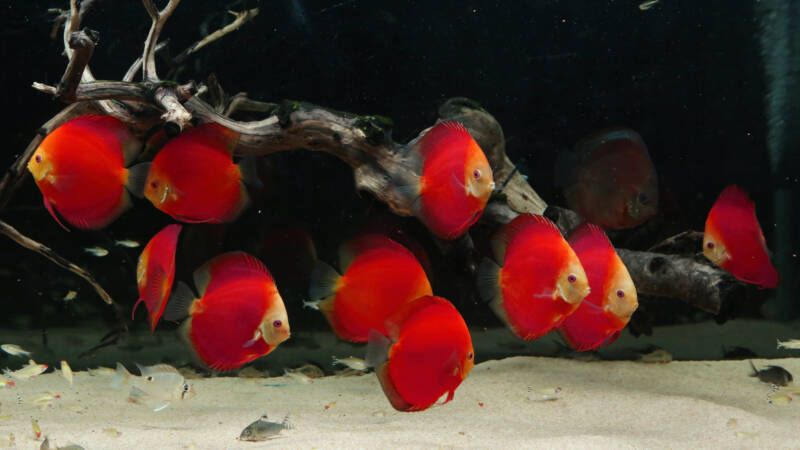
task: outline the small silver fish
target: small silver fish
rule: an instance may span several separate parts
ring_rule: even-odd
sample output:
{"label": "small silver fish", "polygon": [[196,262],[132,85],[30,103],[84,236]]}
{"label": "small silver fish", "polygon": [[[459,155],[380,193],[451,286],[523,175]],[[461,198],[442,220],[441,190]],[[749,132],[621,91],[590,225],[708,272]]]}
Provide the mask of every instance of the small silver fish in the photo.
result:
{"label": "small silver fish", "polygon": [[658,4],[660,0],[649,0],[644,2],[639,5],[639,9],[643,11],[647,10]]}
{"label": "small silver fish", "polygon": [[18,345],[14,344],[2,344],[0,347],[2,350],[10,355],[15,356],[28,357],[33,353],[28,351],[27,351],[22,348]]}
{"label": "small silver fish", "polygon": [[102,257],[106,256],[110,253],[107,249],[100,247],[87,247],[89,248],[84,248],[84,252],[90,253],[91,254],[97,257]]}
{"label": "small silver fish", "polygon": [[70,386],[72,386],[74,381],[73,374],[73,373],[70,366],[69,365],[66,360],[61,360],[60,364],[61,366],[61,375],[69,382]]}
{"label": "small silver fish", "polygon": [[63,298],[63,301],[67,302],[75,299],[77,295],[77,292],[73,290],[69,290]]}
{"label": "small silver fish", "polygon": [[369,368],[365,360],[351,356],[349,357],[340,359],[333,355],[333,364],[338,364],[343,365],[351,369],[358,371],[365,371]]}
{"label": "small silver fish", "polygon": [[135,248],[140,246],[140,242],[133,240],[126,239],[122,240],[116,240],[115,243],[116,246],[120,246],[130,248]]}
{"label": "small silver fish", "polygon": [[263,441],[277,437],[283,429],[292,429],[288,422],[289,415],[287,414],[281,423],[267,421],[268,417],[265,413],[263,416],[246,427],[241,433],[239,437],[239,440],[252,442]]}
{"label": "small silver fish", "polygon": [[16,384],[14,382],[3,376],[0,376],[0,388],[7,387],[12,387]]}
{"label": "small silver fish", "polygon": [[783,348],[790,349],[800,349],[800,339],[791,339],[793,340],[783,341],[778,340],[777,343],[777,348],[779,349]]}
{"label": "small silver fish", "polygon": [[117,363],[117,369],[111,384],[112,388],[118,388],[123,385],[129,385],[129,400],[134,403],[143,403],[155,406],[154,413],[163,410],[173,401],[190,399],[195,393],[192,386],[185,382],[184,378],[176,368],[166,364],[160,364],[144,367],[137,364],[142,376],[132,375],[121,363]]}
{"label": "small silver fish", "polygon": [[313,379],[307,375],[302,372],[288,369],[285,369],[284,376],[293,380],[299,384],[309,384],[313,383]]}
{"label": "small silver fish", "polygon": [[34,377],[42,373],[48,369],[48,365],[44,364],[37,364],[34,360],[30,359],[27,365],[15,371],[11,371],[7,369],[4,370],[4,374],[12,379],[17,380],[26,380]]}

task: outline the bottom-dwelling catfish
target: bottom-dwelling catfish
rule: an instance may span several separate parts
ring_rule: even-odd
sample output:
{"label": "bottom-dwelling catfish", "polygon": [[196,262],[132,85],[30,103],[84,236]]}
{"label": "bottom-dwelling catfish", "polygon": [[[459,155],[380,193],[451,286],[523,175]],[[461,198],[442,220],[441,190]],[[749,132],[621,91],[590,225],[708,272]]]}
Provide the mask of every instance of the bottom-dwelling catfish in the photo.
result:
{"label": "bottom-dwelling catfish", "polygon": [[123,386],[130,386],[129,393],[129,400],[134,403],[141,403],[153,407],[155,412],[165,409],[171,402],[188,399],[194,396],[194,391],[192,386],[185,382],[184,377],[172,366],[165,364],[160,364],[143,367],[137,364],[142,376],[132,375],[121,363],[117,363],[117,369],[111,384],[112,388],[116,389]]}

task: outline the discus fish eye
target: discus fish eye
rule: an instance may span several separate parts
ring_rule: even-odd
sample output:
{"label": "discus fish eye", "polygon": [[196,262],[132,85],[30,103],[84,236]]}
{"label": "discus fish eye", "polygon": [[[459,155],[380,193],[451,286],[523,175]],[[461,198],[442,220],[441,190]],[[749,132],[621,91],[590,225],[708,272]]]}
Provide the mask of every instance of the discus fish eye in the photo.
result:
{"label": "discus fish eye", "polygon": [[572,274],[569,274],[567,278],[567,279],[569,283],[573,283],[577,281],[577,279],[576,275]]}
{"label": "discus fish eye", "polygon": [[708,243],[707,241],[706,247],[709,249],[714,249],[714,243],[709,241]]}
{"label": "discus fish eye", "polygon": [[42,159],[41,155],[37,155],[35,156],[35,160],[37,163],[41,163]]}
{"label": "discus fish eye", "polygon": [[617,290],[616,294],[618,298],[624,298],[625,296],[624,290],[620,289],[618,290]]}
{"label": "discus fish eye", "polygon": [[647,204],[649,201],[649,196],[645,193],[643,192],[638,195],[638,199],[640,203]]}
{"label": "discus fish eye", "polygon": [[475,180],[476,180],[480,179],[481,175],[481,171],[479,169],[475,169],[473,172],[473,176]]}
{"label": "discus fish eye", "polygon": [[282,321],[280,320],[276,320],[273,322],[273,326],[276,328],[278,328],[282,326]]}
{"label": "discus fish eye", "polygon": [[159,184],[157,181],[153,181],[152,183],[151,181],[151,187],[155,189],[156,188],[158,188]]}
{"label": "discus fish eye", "polygon": [[468,360],[472,360],[474,356],[473,353],[474,352],[468,352],[467,357]]}
{"label": "discus fish eye", "polygon": [[148,381],[152,381],[153,380],[153,376],[147,376],[146,380]]}

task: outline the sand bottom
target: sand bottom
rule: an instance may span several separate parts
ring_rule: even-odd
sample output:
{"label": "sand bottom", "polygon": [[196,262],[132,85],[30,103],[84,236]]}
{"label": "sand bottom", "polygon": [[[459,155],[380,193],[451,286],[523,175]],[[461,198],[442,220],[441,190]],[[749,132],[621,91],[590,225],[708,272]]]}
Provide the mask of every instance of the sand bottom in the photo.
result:
{"label": "sand bottom", "polygon": [[[35,440],[30,419],[35,417],[52,444],[63,446],[73,442],[87,449],[276,448],[425,448],[437,447],[526,448],[626,448],[639,447],[704,448],[721,447],[800,448],[800,398],[787,404],[768,403],[769,386],[750,376],[747,361],[678,361],[656,364],[626,361],[582,361],[543,357],[514,357],[477,364],[449,404],[416,413],[396,413],[385,399],[375,375],[321,377],[308,385],[284,377],[268,378],[217,377],[191,380],[197,395],[156,413],[146,406],[128,402],[124,391],[109,388],[110,376],[91,376],[86,372],[77,372],[73,388],[58,374],[49,373],[0,391],[0,442],[13,432],[17,448],[38,448],[42,439]],[[236,440],[244,427],[265,413],[276,422],[288,413],[293,427],[270,441],[253,443]],[[46,390],[61,395],[50,407],[38,408],[27,400]],[[754,360],[757,365],[776,364],[800,374],[800,359]]]}

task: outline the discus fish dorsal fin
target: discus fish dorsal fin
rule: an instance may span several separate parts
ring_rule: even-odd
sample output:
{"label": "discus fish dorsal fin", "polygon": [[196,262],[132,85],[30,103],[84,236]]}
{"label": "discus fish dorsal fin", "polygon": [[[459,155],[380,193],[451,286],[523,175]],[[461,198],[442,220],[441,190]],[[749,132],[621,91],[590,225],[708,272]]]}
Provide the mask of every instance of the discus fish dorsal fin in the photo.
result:
{"label": "discus fish dorsal fin", "polygon": [[526,231],[534,227],[537,230],[544,233],[550,233],[562,237],[560,231],[553,222],[543,216],[539,215],[526,213],[518,216],[502,228],[499,232],[495,234],[491,241],[495,259],[501,264],[505,259],[506,249],[521,232]]}

